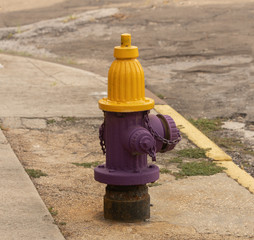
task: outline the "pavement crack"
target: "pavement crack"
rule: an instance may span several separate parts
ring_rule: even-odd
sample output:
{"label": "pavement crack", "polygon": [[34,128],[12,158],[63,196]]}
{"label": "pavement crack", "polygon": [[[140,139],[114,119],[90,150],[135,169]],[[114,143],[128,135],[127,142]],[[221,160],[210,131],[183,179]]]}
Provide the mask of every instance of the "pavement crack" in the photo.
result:
{"label": "pavement crack", "polygon": [[42,73],[46,76],[50,78],[52,78],[57,81],[62,83],[64,85],[68,85],[55,77],[53,76],[55,75],[51,75],[47,73],[44,71],[32,61],[28,59],[27,61],[30,63]]}

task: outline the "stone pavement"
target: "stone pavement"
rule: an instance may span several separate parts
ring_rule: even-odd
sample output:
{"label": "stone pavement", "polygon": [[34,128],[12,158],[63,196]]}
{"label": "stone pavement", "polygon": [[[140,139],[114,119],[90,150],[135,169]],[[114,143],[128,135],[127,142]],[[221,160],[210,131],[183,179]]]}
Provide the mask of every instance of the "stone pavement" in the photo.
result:
{"label": "stone pavement", "polygon": [[[106,95],[106,79],[98,75],[81,70],[57,64],[22,57],[0,54],[0,118],[5,125],[13,126],[20,123],[20,118],[32,119],[53,117],[70,116],[88,118],[103,117],[102,113],[97,106],[97,100]],[[191,177],[178,181],[169,181],[160,186],[149,189],[153,206],[151,210],[151,225],[162,222],[175,225],[179,228],[186,227],[194,230],[192,232],[218,234],[224,236],[230,236],[241,239],[254,239],[254,197],[251,193],[225,174],[223,173],[207,177]],[[1,194],[0,203],[0,229],[1,239],[27,239],[64,239],[36,190],[3,134],[0,131],[0,190]],[[38,129],[40,124],[46,123],[37,121]],[[104,237],[109,240],[109,235]]]}

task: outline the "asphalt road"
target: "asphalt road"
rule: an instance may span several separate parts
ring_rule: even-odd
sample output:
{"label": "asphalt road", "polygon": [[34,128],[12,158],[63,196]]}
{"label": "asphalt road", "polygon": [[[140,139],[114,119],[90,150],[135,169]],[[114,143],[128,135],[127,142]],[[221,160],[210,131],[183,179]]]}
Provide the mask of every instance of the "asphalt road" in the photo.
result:
{"label": "asphalt road", "polygon": [[[64,1],[47,7],[16,11],[2,11],[0,18],[0,42],[2,50],[16,53],[27,54],[45,59],[72,65],[105,76],[113,59],[113,47],[119,44],[121,33],[128,32],[132,34],[133,44],[139,47],[140,55],[139,59],[144,69],[147,87],[186,117],[205,117],[209,118],[222,117],[243,116],[248,123],[252,123],[254,118],[253,80],[254,70],[252,52],[253,45],[254,11],[254,1],[215,1],[208,0],[180,1],[89,1],[75,0],[73,1]],[[97,14],[90,14],[90,18],[86,22],[78,23],[80,13],[93,10],[106,11],[114,7],[114,11],[102,17]],[[31,25],[34,31],[23,30],[22,25],[34,23],[48,19],[52,20],[37,27],[37,24]],[[62,17],[66,27],[60,27],[56,23],[58,17]]]}

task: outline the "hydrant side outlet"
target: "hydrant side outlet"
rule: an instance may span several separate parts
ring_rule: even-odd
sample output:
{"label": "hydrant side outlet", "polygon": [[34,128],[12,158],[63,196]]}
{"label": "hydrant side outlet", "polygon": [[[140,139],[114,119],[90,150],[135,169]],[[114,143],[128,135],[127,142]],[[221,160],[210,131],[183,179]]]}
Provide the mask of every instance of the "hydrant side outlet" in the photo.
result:
{"label": "hydrant side outlet", "polygon": [[108,97],[99,100],[99,106],[104,112],[104,121],[100,129],[100,143],[104,154],[106,154],[106,163],[98,166],[94,170],[94,177],[96,181],[107,184],[106,193],[104,197],[104,218],[130,222],[143,220],[150,217],[150,198],[146,184],[158,180],[159,176],[159,168],[153,164],[148,164],[147,155],[151,157],[152,161],[156,161],[156,152],[163,152],[172,150],[181,139],[180,134],[173,119],[166,115],[157,115],[149,114],[149,110],[153,108],[155,100],[145,97],[145,90],[144,73],[141,65],[137,59],[138,55],[138,48],[131,45],[131,38],[130,34],[121,34],[121,46],[115,47],[114,52],[115,60],[110,67],[108,77]]}

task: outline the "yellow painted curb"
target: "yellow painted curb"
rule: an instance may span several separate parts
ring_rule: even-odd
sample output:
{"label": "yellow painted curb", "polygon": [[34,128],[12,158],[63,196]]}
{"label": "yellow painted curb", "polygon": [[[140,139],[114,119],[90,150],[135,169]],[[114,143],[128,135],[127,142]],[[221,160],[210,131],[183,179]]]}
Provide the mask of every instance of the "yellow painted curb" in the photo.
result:
{"label": "yellow painted curb", "polygon": [[205,149],[211,149],[206,152],[206,156],[214,160],[221,161],[232,161],[232,158],[227,154],[213,142],[194,126],[181,115],[168,105],[155,105],[154,109],[161,114],[163,114],[171,116],[174,120],[182,133],[186,134],[189,140],[190,140],[196,145],[200,148]]}
{"label": "yellow painted curb", "polygon": [[228,161],[223,161],[215,163],[218,165],[226,168],[226,170],[224,170],[227,174],[227,175],[235,180],[241,185],[246,188],[252,193],[254,194],[254,178],[247,173],[243,170],[238,167],[235,163]]}
{"label": "yellow painted curb", "polygon": [[236,164],[232,162],[232,158],[228,155],[214,143],[182,116],[176,111],[168,105],[155,105],[154,109],[161,114],[170,115],[174,120],[182,133],[186,134],[189,140],[191,140],[194,144],[203,149],[209,148],[212,150],[207,151],[206,156],[216,161],[216,165],[220,166],[227,168],[224,170],[228,176],[237,181],[241,185],[246,188],[252,193],[254,193],[254,178],[247,173],[243,170],[239,168]]}

